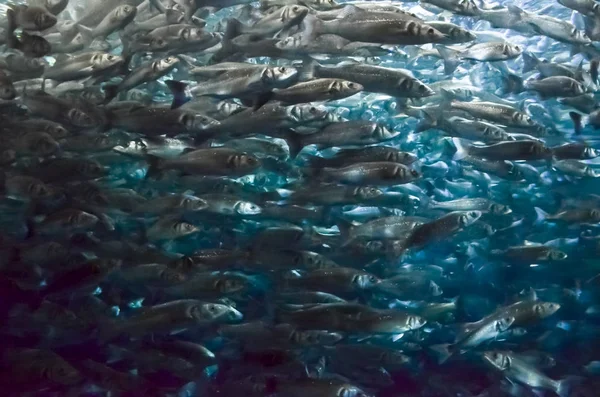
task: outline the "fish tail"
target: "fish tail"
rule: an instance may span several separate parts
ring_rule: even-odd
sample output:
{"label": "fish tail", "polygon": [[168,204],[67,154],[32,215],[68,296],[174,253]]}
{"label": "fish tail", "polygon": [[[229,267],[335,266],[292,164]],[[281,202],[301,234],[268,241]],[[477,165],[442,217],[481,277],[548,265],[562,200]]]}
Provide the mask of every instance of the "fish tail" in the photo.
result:
{"label": "fish tail", "polygon": [[302,61],[302,65],[299,71],[299,76],[298,80],[302,82],[312,80],[315,76],[315,70],[318,64],[317,61],[310,57],[304,57]]}
{"label": "fish tail", "polygon": [[433,351],[438,355],[438,364],[442,364],[448,360],[453,354],[452,348],[453,344],[439,344],[437,345],[433,345],[429,348]]}
{"label": "fish tail", "polygon": [[569,115],[574,125],[574,131],[576,135],[580,135],[583,129],[583,119],[582,115],[576,112],[569,112]]}
{"label": "fish tail", "polygon": [[[438,123],[438,121],[434,113],[425,109],[420,110],[421,117],[415,128],[415,133],[423,132],[436,127]],[[444,96],[444,92],[448,92],[442,89],[442,96]]]}
{"label": "fish tail", "polygon": [[149,154],[146,157],[146,158],[149,164],[149,166],[146,177],[152,177],[160,173],[162,170],[164,166],[165,160],[161,157]]}
{"label": "fish tail", "polygon": [[[304,147],[301,135],[292,131],[286,131],[282,137],[286,142],[288,146],[290,154],[290,159],[295,159],[300,152],[301,152]],[[310,164],[309,167],[313,167]]]}
{"label": "fish tail", "polygon": [[228,40],[230,40],[242,34],[243,26],[243,25],[238,19],[234,18],[230,18],[228,21],[226,32],[226,37],[227,35]]}
{"label": "fish tail", "polygon": [[503,87],[503,93],[508,94],[510,93],[517,94],[524,90],[524,83],[522,78],[516,75],[512,74],[504,75],[501,76]]}
{"label": "fish tail", "polygon": [[524,16],[524,11],[520,8],[516,6],[512,5],[508,5],[507,7],[509,12],[509,24],[515,24],[521,22]]}
{"label": "fish tail", "polygon": [[18,44],[18,41],[13,32],[17,29],[16,13],[13,8],[9,7],[6,11],[6,15],[8,24],[7,25],[6,38],[7,46],[10,48],[16,48]]}
{"label": "fish tail", "polygon": [[103,88],[104,93],[105,97],[104,102],[105,104],[108,103],[117,96],[119,92],[119,88],[117,84],[105,84]]}
{"label": "fish tail", "polygon": [[305,34],[303,35],[302,44],[307,44],[321,34],[322,34],[323,21],[313,15],[309,14],[304,19],[302,23],[305,29]]}
{"label": "fish tail", "polygon": [[453,73],[460,64],[460,60],[458,56],[459,52],[443,46],[439,45],[435,47],[438,52],[442,58],[444,63],[444,73],[448,75]]}
{"label": "fish tail", "polygon": [[584,378],[577,376],[569,376],[557,382],[557,386],[556,393],[561,397],[569,397],[574,386],[582,382]]}
{"label": "fish tail", "polygon": [[592,80],[595,84],[598,84],[599,70],[600,59],[599,58],[595,58],[590,61],[590,73]]}
{"label": "fish tail", "polygon": [[180,107],[191,100],[191,96],[187,95],[187,84],[179,81],[171,80],[166,80],[165,83],[173,95],[173,99],[171,105],[171,110],[176,109]]}
{"label": "fish tail", "polygon": [[526,52],[522,53],[523,58],[523,62],[524,64],[522,72],[527,73],[536,69],[538,64],[539,64],[539,59],[534,55],[530,53]]}
{"label": "fish tail", "polygon": [[339,218],[335,220],[335,223],[339,230],[342,238],[343,243],[342,246],[345,246],[352,242],[353,239],[352,232],[354,226],[351,222],[344,219]]}
{"label": "fish tail", "polygon": [[320,168],[325,167],[326,163],[325,159],[322,157],[314,155],[306,154],[306,155],[302,157],[305,157],[307,164],[308,167],[315,168]]}
{"label": "fish tail", "polygon": [[88,45],[93,42],[94,37],[93,36],[93,31],[92,29],[82,25],[78,24],[76,26],[80,34],[85,45]]}
{"label": "fish tail", "polygon": [[159,12],[164,14],[168,11],[165,7],[160,0],[149,0],[150,9],[154,8],[159,11]]}
{"label": "fish tail", "polygon": [[538,225],[544,222],[548,219],[549,215],[549,214],[545,212],[545,211],[538,207],[534,207],[534,209],[536,213],[536,217],[535,224]]}
{"label": "fish tail", "polygon": [[457,161],[463,159],[469,155],[469,147],[465,142],[465,141],[459,138],[452,138],[451,140],[456,150],[456,151],[453,156],[453,160]]}
{"label": "fish tail", "polygon": [[261,93],[254,98],[252,102],[252,107],[254,111],[258,110],[259,109],[263,106],[270,100],[273,98],[274,94],[272,91],[267,91],[262,93]]}

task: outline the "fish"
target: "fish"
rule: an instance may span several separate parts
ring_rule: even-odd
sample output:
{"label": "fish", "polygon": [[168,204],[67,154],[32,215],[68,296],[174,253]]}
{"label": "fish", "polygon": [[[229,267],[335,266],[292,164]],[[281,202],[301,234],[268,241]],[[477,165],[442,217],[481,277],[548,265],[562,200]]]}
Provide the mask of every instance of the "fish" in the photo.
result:
{"label": "fish", "polygon": [[597,365],[598,269],[600,206],[598,183],[600,108],[598,104],[599,8],[592,0],[527,3],[456,0],[391,1],[253,0],[31,0],[0,5],[0,296],[1,308],[0,390],[9,395],[175,395],[283,397],[306,396],[364,397],[399,394],[414,396],[595,396]]}

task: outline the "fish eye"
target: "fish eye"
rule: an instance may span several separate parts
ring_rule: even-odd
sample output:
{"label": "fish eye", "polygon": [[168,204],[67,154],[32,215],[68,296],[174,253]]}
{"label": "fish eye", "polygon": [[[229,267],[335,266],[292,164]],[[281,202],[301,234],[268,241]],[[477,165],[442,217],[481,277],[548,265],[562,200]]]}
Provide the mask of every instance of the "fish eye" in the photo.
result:
{"label": "fish eye", "polygon": [[429,28],[427,33],[428,33],[429,36],[433,36],[435,34],[435,30],[433,28]]}
{"label": "fish eye", "polygon": [[419,175],[418,171],[414,170],[411,170],[410,172],[413,177],[418,177]]}
{"label": "fish eye", "polygon": [[309,113],[314,114],[318,111],[317,110],[315,107],[310,107],[309,109]]}

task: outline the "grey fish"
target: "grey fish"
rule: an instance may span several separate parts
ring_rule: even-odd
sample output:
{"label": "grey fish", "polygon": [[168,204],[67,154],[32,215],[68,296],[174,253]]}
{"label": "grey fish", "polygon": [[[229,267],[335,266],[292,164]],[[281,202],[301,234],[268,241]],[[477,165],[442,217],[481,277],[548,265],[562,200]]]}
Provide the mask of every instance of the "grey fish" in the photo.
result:
{"label": "grey fish", "polygon": [[440,42],[444,40],[446,36],[434,28],[426,24],[417,22],[413,17],[407,17],[397,13],[375,12],[368,12],[355,8],[346,8],[336,21],[322,21],[312,15],[308,15],[303,22],[307,27],[306,32],[307,37],[315,37],[321,34],[335,34],[354,41],[387,44],[422,44]]}

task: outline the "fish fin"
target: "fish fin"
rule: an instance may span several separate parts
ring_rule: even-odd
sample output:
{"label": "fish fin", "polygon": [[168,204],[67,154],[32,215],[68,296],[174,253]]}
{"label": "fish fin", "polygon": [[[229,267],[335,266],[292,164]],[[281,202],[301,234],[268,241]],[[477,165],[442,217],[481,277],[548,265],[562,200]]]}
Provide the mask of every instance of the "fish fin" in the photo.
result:
{"label": "fish fin", "polygon": [[302,63],[302,65],[300,69],[299,76],[298,80],[302,82],[303,81],[307,81],[312,80],[315,76],[315,70],[318,65],[317,61],[309,57],[304,57]]}
{"label": "fish fin", "polygon": [[288,146],[290,154],[290,159],[296,158],[299,153],[303,150],[304,146],[302,139],[302,135],[299,134],[291,130],[286,130],[288,131],[283,132],[281,137],[285,140]]}
{"label": "fish fin", "polygon": [[453,73],[459,65],[461,61],[458,56],[460,52],[440,45],[434,46],[442,58],[444,63],[444,73],[448,75]]}
{"label": "fish fin", "polygon": [[304,33],[302,37],[302,44],[307,44],[314,39],[319,36],[323,25],[323,21],[311,14],[309,14],[303,19],[302,24],[304,27]]}
{"label": "fish fin", "polygon": [[453,354],[452,347],[454,346],[451,344],[440,344],[436,345],[433,345],[429,348],[433,351],[438,355],[438,364],[442,364],[450,358]]}
{"label": "fish fin", "polygon": [[536,292],[534,288],[530,287],[529,290],[525,291],[526,290],[521,291],[521,295],[518,300],[531,301],[538,301],[538,297]]}
{"label": "fish fin", "polygon": [[160,173],[161,172],[164,165],[165,160],[161,157],[149,154],[148,155],[147,153],[146,158],[149,164],[149,167],[146,176],[146,178],[152,177]]}
{"label": "fish fin", "polygon": [[82,38],[85,45],[88,45],[93,42],[94,38],[93,35],[93,31],[92,29],[82,25],[78,24],[76,26]]}
{"label": "fish fin", "polygon": [[574,126],[574,131],[576,135],[581,135],[582,129],[583,131],[583,126],[582,119],[583,119],[582,115],[576,112],[571,111],[569,114],[570,117],[573,122]]}
{"label": "fish fin", "polygon": [[182,62],[185,66],[190,68],[197,67],[195,58],[185,54],[178,54],[177,56]]}
{"label": "fish fin", "polygon": [[508,94],[510,93],[517,94],[523,91],[524,89],[523,79],[515,74],[510,74],[504,75],[504,73],[501,77],[503,85],[502,89],[504,94]]}
{"label": "fish fin", "polygon": [[17,48],[19,43],[17,38],[15,37],[14,32],[17,28],[16,14],[15,10],[9,7],[6,12],[6,16],[7,18],[8,24],[6,32],[6,43],[9,48]]}
{"label": "fish fin", "polygon": [[514,5],[510,4],[507,8],[509,12],[509,24],[515,24],[521,21],[522,21],[523,17],[526,13],[522,9]]}
{"label": "fish fin", "polygon": [[436,127],[437,123],[436,121],[432,121],[432,119],[428,118],[424,118],[420,120],[419,121],[415,128],[415,133],[420,133]]}
{"label": "fish fin", "polygon": [[537,225],[541,224],[546,221],[549,215],[549,214],[544,211],[538,207],[534,207],[534,209],[536,213],[536,217],[535,224]]}
{"label": "fish fin", "polygon": [[354,240],[352,236],[352,230],[354,226],[351,222],[341,218],[335,219],[335,223],[339,230],[343,242],[342,246],[346,246]]}
{"label": "fish fin", "polygon": [[453,155],[452,159],[457,161],[463,159],[469,155],[469,147],[466,143],[466,141],[460,138],[452,138],[451,140],[453,144],[456,149],[456,153]]}
{"label": "fish fin", "polygon": [[572,44],[569,50],[569,56],[572,57],[582,52],[583,46],[579,44]]}
{"label": "fish fin", "polygon": [[272,91],[269,91],[261,93],[254,98],[252,106],[253,110],[255,111],[259,109],[263,106],[273,98],[274,94]]}
{"label": "fish fin", "polygon": [[150,9],[154,8],[163,14],[166,14],[168,10],[165,7],[160,0],[149,0]]}
{"label": "fish fin", "polygon": [[595,84],[598,84],[598,80],[599,74],[598,68],[600,63],[600,59],[599,58],[595,58],[590,61],[590,73],[592,80]]}
{"label": "fish fin", "polygon": [[527,73],[531,71],[536,69],[539,62],[539,59],[534,55],[530,53],[526,52],[525,51],[522,55],[523,59],[523,68],[522,72]]}
{"label": "fish fin", "polygon": [[485,319],[483,319],[476,322],[469,323],[465,323],[457,326],[456,331],[456,341],[462,340],[474,331],[479,328],[484,320]]}
{"label": "fish fin", "polygon": [[171,104],[171,110],[176,109],[180,107],[191,100],[191,96],[187,95],[187,84],[179,81],[171,80],[166,80],[165,83],[173,95],[173,100]]}
{"label": "fish fin", "polygon": [[55,57],[56,63],[60,63],[69,61],[72,57],[68,54],[57,54],[53,55],[54,59]]}
{"label": "fish fin", "polygon": [[346,17],[351,16],[356,14],[365,13],[365,11],[353,5],[349,4],[348,4],[336,15],[336,19],[342,19]]}
{"label": "fish fin", "polygon": [[119,92],[119,86],[116,84],[107,84],[103,86],[103,90],[105,95],[104,103],[106,104],[113,100],[118,94]]}
{"label": "fish fin", "polygon": [[585,377],[575,376],[569,376],[564,379],[558,381],[558,386],[556,392],[560,397],[569,397],[574,386],[584,381]]}
{"label": "fish fin", "polygon": [[230,18],[228,21],[226,31],[227,37],[228,35],[228,40],[230,40],[242,34],[244,25],[237,19],[235,18]]}
{"label": "fish fin", "polygon": [[326,162],[323,157],[312,155],[307,154],[306,156],[305,154],[305,159],[308,164],[306,165],[312,168],[321,168],[325,166]]}

